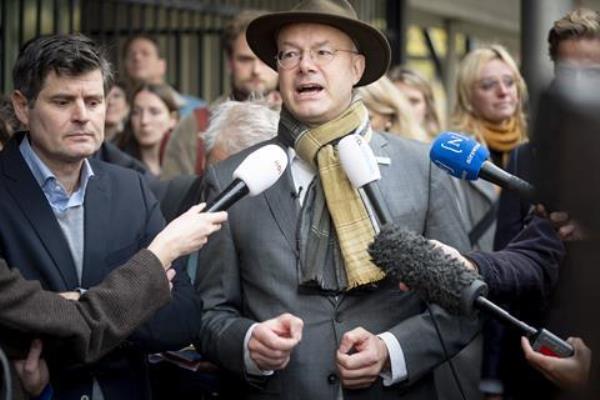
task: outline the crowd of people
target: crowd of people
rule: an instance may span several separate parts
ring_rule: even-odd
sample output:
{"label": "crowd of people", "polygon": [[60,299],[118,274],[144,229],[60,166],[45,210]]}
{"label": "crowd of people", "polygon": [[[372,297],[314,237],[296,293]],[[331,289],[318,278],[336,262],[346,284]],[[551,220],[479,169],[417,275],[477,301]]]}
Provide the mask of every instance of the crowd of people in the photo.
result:
{"label": "crowd of people", "polygon": [[[455,105],[448,119],[440,113],[432,84],[414,69],[390,65],[391,48],[381,31],[360,20],[347,0],[303,0],[288,12],[245,11],[233,17],[223,39],[231,87],[212,103],[181,93],[166,82],[167,63],[155,38],[144,34],[128,38],[121,53],[124,75],[116,78],[103,48],[79,33],[34,37],[22,47],[13,68],[13,91],[0,104],[0,344],[9,359],[13,383],[3,382],[14,398],[59,399],[237,398],[336,399],[457,399],[594,398],[600,376],[591,354],[597,342],[585,329],[576,332],[559,323],[549,327],[568,336],[575,355],[561,359],[538,352],[520,334],[483,315],[454,315],[437,304],[429,304],[374,264],[366,250],[384,223],[394,223],[438,242],[444,252],[480,273],[490,287],[490,297],[511,312],[537,327],[557,321],[551,317],[563,269],[572,267],[571,245],[594,243],[595,233],[564,210],[544,206],[481,179],[470,181],[452,178],[429,161],[429,144],[445,129],[462,133],[489,150],[491,163],[527,180],[535,181],[536,140],[529,141],[528,90],[514,58],[500,43],[479,47],[466,54],[457,68]],[[558,70],[600,67],[600,12],[578,8],[557,21],[549,32],[549,53]],[[282,177],[261,195],[246,197],[225,212],[202,212],[231,182],[233,172],[250,153],[268,143],[284,148],[289,164]],[[350,134],[361,136],[371,148],[382,175],[376,185],[391,222],[373,217],[373,198],[351,186],[338,154],[338,141]],[[150,365],[148,355],[191,347],[205,367],[193,373],[165,361]]]}

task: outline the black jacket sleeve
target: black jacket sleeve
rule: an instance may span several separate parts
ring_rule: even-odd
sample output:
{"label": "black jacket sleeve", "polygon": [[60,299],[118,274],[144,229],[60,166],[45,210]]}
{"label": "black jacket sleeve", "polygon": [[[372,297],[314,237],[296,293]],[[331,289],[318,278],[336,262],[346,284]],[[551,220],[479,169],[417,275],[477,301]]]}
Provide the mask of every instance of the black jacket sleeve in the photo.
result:
{"label": "black jacket sleeve", "polygon": [[472,252],[466,256],[477,264],[480,272],[489,286],[491,298],[498,302],[514,303],[521,301],[530,301],[541,302],[545,301],[558,280],[559,265],[565,254],[565,248],[550,222],[545,219],[535,216],[527,226],[510,242],[504,250],[492,253],[486,252]]}

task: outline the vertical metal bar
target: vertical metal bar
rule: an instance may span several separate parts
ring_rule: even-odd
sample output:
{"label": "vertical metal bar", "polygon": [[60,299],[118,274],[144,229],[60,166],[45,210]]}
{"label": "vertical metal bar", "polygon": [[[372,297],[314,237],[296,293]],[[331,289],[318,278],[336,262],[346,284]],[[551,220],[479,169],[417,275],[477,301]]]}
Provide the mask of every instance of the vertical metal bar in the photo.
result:
{"label": "vertical metal bar", "polygon": [[[219,73],[219,93],[225,93],[224,80],[224,71],[226,70],[225,65],[225,58],[224,53],[226,52],[221,51],[219,55],[219,69],[218,67]],[[224,37],[222,34],[218,34],[218,39],[219,47],[220,49],[224,49]]]}
{"label": "vertical metal bar", "polygon": [[172,11],[174,14],[175,25],[172,25],[171,27],[175,33],[175,68],[175,86],[178,91],[182,89],[180,87],[181,83],[181,70],[180,65],[182,64],[181,55],[181,30],[177,28],[181,26],[181,13],[182,11],[174,7],[173,7]]}
{"label": "vertical metal bar", "polygon": [[53,18],[52,16],[53,22],[53,33],[58,34],[56,33],[60,33],[59,26],[59,16],[58,9],[59,5],[58,4],[58,0],[53,0]]}
{"label": "vertical metal bar", "polygon": [[5,79],[5,66],[7,56],[5,51],[6,47],[7,23],[7,6],[6,1],[2,1],[0,7],[1,16],[0,41],[0,87],[3,93],[7,92],[8,87],[7,83]]}
{"label": "vertical metal bar", "polygon": [[133,29],[132,18],[132,7],[133,7],[132,3],[127,3],[126,12],[126,18],[127,26],[128,36],[132,36]]}
{"label": "vertical metal bar", "polygon": [[94,28],[89,20],[88,16],[94,13],[89,12],[93,4],[88,0],[81,0],[80,7],[80,28],[79,30],[89,35],[89,32]]}
{"label": "vertical metal bar", "polygon": [[155,3],[153,11],[154,15],[153,16],[153,28],[155,32],[153,33],[155,34],[159,27],[159,19],[160,9],[160,5],[159,3]]}
{"label": "vertical metal bar", "polygon": [[407,0],[386,0],[386,28],[388,39],[389,39],[392,51],[391,65],[405,64],[407,56],[406,53],[406,38],[408,21],[407,20]]}
{"label": "vertical metal bar", "polygon": [[[118,34],[119,8],[119,4],[117,0],[113,0],[112,2],[113,10],[113,14],[112,21],[113,19],[112,28],[112,40],[115,45],[118,41],[119,33]],[[117,57],[115,58],[119,59],[119,57],[118,53],[119,49],[117,49]]]}
{"label": "vertical metal bar", "polygon": [[69,21],[68,32],[70,33],[74,32],[74,22],[75,4],[75,0],[69,0],[69,5],[68,3],[69,11]]}
{"label": "vertical metal bar", "polygon": [[445,65],[443,82],[446,93],[446,110],[452,110],[454,106],[455,92],[455,85],[457,65],[458,62],[456,52],[456,38],[457,34],[456,21],[447,18],[444,22],[446,33],[446,48]]}
{"label": "vertical metal bar", "polygon": [[25,8],[24,1],[26,0],[19,0],[18,21],[19,26],[18,33],[18,41],[19,47],[23,44],[24,40],[24,31],[25,27],[24,14],[24,6]]}
{"label": "vertical metal bar", "polygon": [[432,60],[434,64],[437,78],[443,82],[443,67],[440,59],[436,51],[432,40],[427,28],[423,28],[422,33],[424,38]]}
{"label": "vertical metal bar", "polygon": [[197,72],[198,90],[198,94],[200,98],[205,98],[203,93],[204,85],[204,79],[203,81],[204,73],[203,63],[204,47],[204,35],[200,30],[197,35],[197,39],[198,41],[197,46],[198,48],[196,68]]}
{"label": "vertical metal bar", "polygon": [[37,0],[36,3],[36,31],[35,36],[39,36],[41,33],[42,13],[42,7],[41,0]]}
{"label": "vertical metal bar", "polygon": [[100,0],[100,4],[97,4],[99,17],[98,15],[98,33],[99,31],[98,38],[95,39],[100,43],[104,43],[105,39],[105,29],[104,24],[105,20],[104,15],[106,1],[104,0]]}
{"label": "vertical metal bar", "polygon": [[146,25],[146,14],[148,7],[147,3],[144,3],[141,7],[140,14],[141,16],[140,27],[142,31],[145,31]]}

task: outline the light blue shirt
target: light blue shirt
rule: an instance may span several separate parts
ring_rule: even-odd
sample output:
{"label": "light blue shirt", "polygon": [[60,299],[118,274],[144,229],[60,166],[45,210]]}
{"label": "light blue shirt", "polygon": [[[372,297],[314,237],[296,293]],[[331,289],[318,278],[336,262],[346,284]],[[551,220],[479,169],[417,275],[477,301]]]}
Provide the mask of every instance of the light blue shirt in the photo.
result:
{"label": "light blue shirt", "polygon": [[19,149],[24,159],[38,184],[42,189],[48,201],[55,213],[64,213],[67,209],[83,205],[87,186],[90,179],[94,174],[88,159],[84,160],[80,175],[79,188],[69,196],[65,189],[52,172],[38,156],[33,150],[30,144],[28,136],[25,136],[20,144]]}

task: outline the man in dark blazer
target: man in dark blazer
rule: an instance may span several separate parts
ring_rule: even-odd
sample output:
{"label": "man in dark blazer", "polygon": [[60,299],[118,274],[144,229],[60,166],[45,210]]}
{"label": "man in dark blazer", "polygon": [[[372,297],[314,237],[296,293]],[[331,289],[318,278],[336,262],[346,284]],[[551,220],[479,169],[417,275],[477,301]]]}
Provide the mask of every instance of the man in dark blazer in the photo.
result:
{"label": "man in dark blazer", "polygon": [[[246,35],[253,52],[279,73],[279,86],[284,103],[277,138],[271,141],[287,148],[291,165],[274,187],[229,209],[229,222],[200,252],[196,286],[204,301],[203,321],[199,344],[202,353],[247,382],[246,398],[325,399],[377,398],[436,399],[432,369],[466,345],[478,331],[478,321],[453,317],[434,305],[428,307],[415,294],[398,292],[396,283],[370,262],[366,249],[375,233],[365,205],[340,168],[335,146],[339,138],[354,133],[367,139],[380,163],[382,197],[395,223],[465,250],[469,245],[456,208],[448,176],[430,164],[427,145],[371,131],[365,106],[353,94],[353,87],[372,83],[385,73],[390,59],[389,43],[378,30],[358,20],[348,1],[303,1],[290,12],[265,15],[250,22]],[[254,147],[206,169],[204,194],[209,200],[230,183],[232,171]]]}
{"label": "man in dark blazer", "polygon": [[[0,344],[5,337],[19,337],[23,347],[4,347],[4,351],[12,358],[24,358],[31,337],[42,338],[46,349],[49,345],[53,354],[76,363],[89,363],[95,361],[115,347],[170,300],[169,282],[173,279],[174,270],[170,268],[174,260],[202,246],[209,234],[220,228],[220,224],[224,219],[224,213],[212,214],[200,214],[201,206],[194,206],[166,227],[147,248],[139,251],[127,263],[108,274],[102,282],[88,291],[76,301],[68,300],[55,293],[43,290],[39,282],[25,280],[17,269],[11,269],[0,257]],[[35,396],[39,391],[32,390],[32,386],[41,390],[47,382],[38,378],[36,382],[24,382]],[[23,398],[18,380],[13,377],[13,398]]]}
{"label": "man in dark blazer", "polygon": [[[43,288],[57,292],[84,290],[101,282],[107,274],[148,244],[164,225],[158,204],[139,174],[119,167],[88,159],[102,144],[105,112],[105,95],[111,76],[110,66],[91,40],[79,35],[58,35],[36,38],[23,47],[13,69],[14,91],[11,98],[17,118],[27,128],[27,132],[15,135],[0,156],[0,254],[12,266],[19,268],[25,278],[39,281]],[[88,398],[132,399],[148,397],[145,367],[145,353],[187,346],[198,331],[201,302],[194,292],[185,273],[181,269],[173,281],[172,302],[158,311],[151,320],[133,334],[130,339],[97,363],[86,367],[68,368],[57,365],[51,366],[52,382],[57,398]]]}

